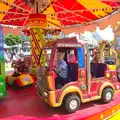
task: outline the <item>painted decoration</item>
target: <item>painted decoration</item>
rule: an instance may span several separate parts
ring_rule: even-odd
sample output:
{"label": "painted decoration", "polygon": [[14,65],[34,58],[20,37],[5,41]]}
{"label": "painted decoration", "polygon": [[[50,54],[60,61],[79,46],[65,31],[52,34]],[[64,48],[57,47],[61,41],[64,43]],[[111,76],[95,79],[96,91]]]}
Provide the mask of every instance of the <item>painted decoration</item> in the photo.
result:
{"label": "painted decoration", "polygon": [[4,51],[3,44],[4,46],[3,41],[3,36],[2,27],[0,24],[0,98],[5,96],[6,95],[6,91],[5,80],[5,69],[4,56]]}
{"label": "painted decoration", "polygon": [[[31,68],[36,68],[38,65],[38,63],[40,52],[44,42],[44,33],[43,35],[45,24],[46,26],[46,16],[42,14],[31,14],[29,15],[29,19],[30,35],[31,51]],[[43,55],[40,62],[45,63],[44,56],[45,55]]]}
{"label": "painted decoration", "polygon": [[[42,9],[41,13],[45,14],[47,17],[47,25],[43,24],[45,23],[41,21],[40,24],[41,25],[48,28],[63,28],[62,31],[64,31],[66,33],[71,33],[72,30],[72,33],[74,28],[74,32],[76,32],[80,33],[85,30],[88,31],[93,31],[97,28],[95,27],[98,26],[102,29],[106,28],[109,24],[112,25],[116,24],[116,22],[120,20],[120,11],[119,13],[120,4],[119,0],[71,0],[68,5],[68,0],[38,0],[39,7],[39,9],[42,3]],[[28,16],[33,13],[35,13],[35,10],[33,6],[33,2],[26,2],[29,1],[33,1],[31,0],[1,0],[1,2],[0,6],[1,10],[0,15],[1,15],[0,19],[0,23],[3,24],[27,27],[28,21]],[[82,24],[79,27],[74,27],[74,26],[70,28],[69,25],[76,25],[78,26],[78,24]],[[64,28],[65,26],[65,30]]]}

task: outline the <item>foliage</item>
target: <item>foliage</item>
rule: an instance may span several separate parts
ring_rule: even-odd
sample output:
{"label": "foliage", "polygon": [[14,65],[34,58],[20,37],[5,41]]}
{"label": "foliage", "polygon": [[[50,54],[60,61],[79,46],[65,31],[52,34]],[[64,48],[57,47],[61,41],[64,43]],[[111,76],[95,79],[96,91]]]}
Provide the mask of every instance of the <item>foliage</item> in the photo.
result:
{"label": "foliage", "polygon": [[5,43],[9,46],[21,44],[23,43],[21,36],[17,36],[10,34],[8,34],[4,36]]}
{"label": "foliage", "polygon": [[113,44],[114,44],[114,40],[111,40],[110,43]]}

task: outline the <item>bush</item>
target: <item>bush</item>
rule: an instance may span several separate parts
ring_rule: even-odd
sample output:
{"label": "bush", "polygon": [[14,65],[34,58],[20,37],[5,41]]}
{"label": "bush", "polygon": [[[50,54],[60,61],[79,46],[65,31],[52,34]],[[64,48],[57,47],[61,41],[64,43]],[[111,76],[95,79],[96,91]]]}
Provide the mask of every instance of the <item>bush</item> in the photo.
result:
{"label": "bush", "polygon": [[21,37],[22,36],[17,36],[10,34],[8,34],[4,36],[5,43],[9,46],[21,44],[23,43],[23,41]]}

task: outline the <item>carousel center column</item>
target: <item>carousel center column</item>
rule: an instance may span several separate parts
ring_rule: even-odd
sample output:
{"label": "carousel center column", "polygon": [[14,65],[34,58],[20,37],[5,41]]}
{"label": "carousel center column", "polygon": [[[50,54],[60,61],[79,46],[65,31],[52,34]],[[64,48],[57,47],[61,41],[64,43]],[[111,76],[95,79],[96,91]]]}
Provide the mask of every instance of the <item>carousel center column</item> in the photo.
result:
{"label": "carousel center column", "polygon": [[44,42],[44,30],[46,27],[47,22],[46,17],[46,15],[40,14],[30,14],[29,17],[29,21],[28,19],[29,23],[30,38],[31,50],[31,61],[30,70],[30,74],[34,75],[35,73],[36,75],[36,68],[38,67],[39,59],[40,52]]}

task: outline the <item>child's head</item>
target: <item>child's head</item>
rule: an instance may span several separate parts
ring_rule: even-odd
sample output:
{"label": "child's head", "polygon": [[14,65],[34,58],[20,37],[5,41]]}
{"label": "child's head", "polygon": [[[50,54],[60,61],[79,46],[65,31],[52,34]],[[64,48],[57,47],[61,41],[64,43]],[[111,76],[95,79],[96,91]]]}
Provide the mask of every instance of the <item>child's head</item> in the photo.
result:
{"label": "child's head", "polygon": [[60,61],[64,59],[65,52],[58,51],[57,54],[57,61]]}

